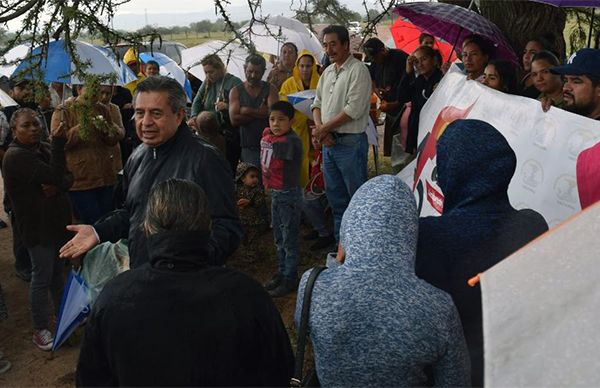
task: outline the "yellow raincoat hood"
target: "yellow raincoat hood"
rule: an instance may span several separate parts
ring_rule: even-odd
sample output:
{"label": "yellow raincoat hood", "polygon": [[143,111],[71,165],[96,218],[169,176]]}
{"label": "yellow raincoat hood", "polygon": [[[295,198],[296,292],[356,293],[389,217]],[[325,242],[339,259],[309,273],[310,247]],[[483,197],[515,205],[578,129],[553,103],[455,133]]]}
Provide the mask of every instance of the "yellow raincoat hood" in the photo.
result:
{"label": "yellow raincoat hood", "polygon": [[125,54],[124,55],[123,62],[124,60],[125,64],[129,64],[131,62],[139,62],[137,53],[133,48],[129,48]]}
{"label": "yellow raincoat hood", "polygon": [[293,69],[292,76],[295,80],[299,89],[300,90],[304,90],[303,86],[299,71],[298,65],[300,60],[303,56],[309,56],[313,58],[313,62],[311,78],[310,82],[309,89],[316,89],[318,81],[320,77],[317,70],[317,64],[318,62],[316,58],[309,50],[303,49],[300,53],[296,61],[295,65]]}

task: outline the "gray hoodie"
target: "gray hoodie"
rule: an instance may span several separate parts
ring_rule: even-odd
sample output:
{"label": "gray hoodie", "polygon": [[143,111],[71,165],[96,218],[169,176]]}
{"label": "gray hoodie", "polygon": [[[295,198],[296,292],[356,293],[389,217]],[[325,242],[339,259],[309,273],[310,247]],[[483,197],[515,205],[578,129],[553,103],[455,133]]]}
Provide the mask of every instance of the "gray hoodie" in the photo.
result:
{"label": "gray hoodie", "polygon": [[[379,176],[365,183],[355,194],[343,217],[341,228],[341,241],[346,251],[345,265],[325,270],[317,279],[313,293],[309,323],[310,337],[313,344],[317,374],[322,386],[417,386],[426,384],[425,367],[431,367],[436,386],[462,386],[470,384],[470,364],[459,318],[450,296],[416,277],[414,268],[417,240],[418,218],[414,197],[409,188],[395,176]],[[296,324],[298,324],[302,307],[302,297],[309,272],[302,277],[296,309]]]}

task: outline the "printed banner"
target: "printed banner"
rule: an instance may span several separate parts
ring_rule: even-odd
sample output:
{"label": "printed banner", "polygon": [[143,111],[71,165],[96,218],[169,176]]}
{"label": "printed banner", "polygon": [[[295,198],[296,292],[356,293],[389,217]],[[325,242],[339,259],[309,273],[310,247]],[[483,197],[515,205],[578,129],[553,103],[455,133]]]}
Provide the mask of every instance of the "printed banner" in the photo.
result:
{"label": "printed banner", "polygon": [[511,203],[516,209],[531,208],[543,215],[551,228],[580,210],[576,178],[576,160],[579,153],[600,141],[600,121],[593,120],[553,107],[547,112],[543,112],[540,102],[533,99],[500,93],[475,81],[468,81],[457,67],[453,66],[440,83],[424,107],[420,116],[418,157],[399,174],[414,190],[421,216],[440,215],[443,208],[443,195],[438,186],[434,169],[436,164],[436,142],[450,122],[459,119],[479,119],[489,123],[500,131],[513,149],[517,157],[517,167],[508,191]]}

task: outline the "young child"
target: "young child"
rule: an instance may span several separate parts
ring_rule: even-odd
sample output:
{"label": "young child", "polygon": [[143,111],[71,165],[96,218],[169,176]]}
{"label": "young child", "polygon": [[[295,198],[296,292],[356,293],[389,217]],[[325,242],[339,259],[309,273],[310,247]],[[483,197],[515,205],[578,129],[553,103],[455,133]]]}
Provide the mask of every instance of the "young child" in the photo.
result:
{"label": "young child", "polygon": [[310,163],[310,179],[304,190],[303,207],[303,212],[313,228],[312,232],[304,236],[304,240],[316,240],[309,249],[314,250],[325,248],[333,244],[335,240],[331,229],[327,226],[325,216],[325,211],[327,200],[325,192],[323,173],[321,168],[322,160],[322,147],[316,136],[311,136],[313,148],[313,158]]}
{"label": "young child", "polygon": [[195,118],[196,130],[196,134],[203,139],[213,145],[220,150],[223,155],[225,155],[225,139],[223,135],[220,131],[219,125],[216,114],[213,112],[207,111],[203,111]]}
{"label": "young child", "polygon": [[297,268],[299,257],[299,232],[302,195],[300,184],[300,173],[303,151],[301,139],[291,129],[291,125],[294,114],[294,107],[286,101],[278,101],[270,107],[269,123],[270,127],[264,130],[261,142],[261,161],[264,186],[270,190],[272,201],[272,222],[273,232],[279,266],[278,272],[264,286],[272,297],[284,296],[296,290],[298,283]]}
{"label": "young child", "polygon": [[255,253],[254,249],[256,240],[267,228],[264,212],[265,206],[265,194],[262,187],[259,183],[259,168],[251,164],[242,162],[238,166],[236,174],[236,190],[238,199],[237,204],[239,211],[241,223],[244,230],[244,238],[242,243],[246,251],[246,257],[252,262],[255,257]]}

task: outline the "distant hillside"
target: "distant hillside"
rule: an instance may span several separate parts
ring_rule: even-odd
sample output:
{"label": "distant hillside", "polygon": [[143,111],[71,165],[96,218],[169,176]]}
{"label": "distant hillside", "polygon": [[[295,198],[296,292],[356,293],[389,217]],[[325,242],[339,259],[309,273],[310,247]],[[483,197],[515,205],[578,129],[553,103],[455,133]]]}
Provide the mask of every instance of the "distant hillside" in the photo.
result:
{"label": "distant hillside", "polygon": [[[114,28],[124,30],[131,31],[139,29],[148,24],[159,27],[186,26],[193,22],[197,22],[204,19],[215,20],[216,18],[214,11],[178,13],[147,13],[148,22],[146,24],[146,15],[143,13],[134,13],[116,14],[114,18]],[[294,13],[290,10],[289,1],[269,1],[268,6],[263,8],[263,12],[275,15],[293,16]],[[228,8],[233,21],[238,21],[247,20],[251,17],[247,7],[238,6]]]}

